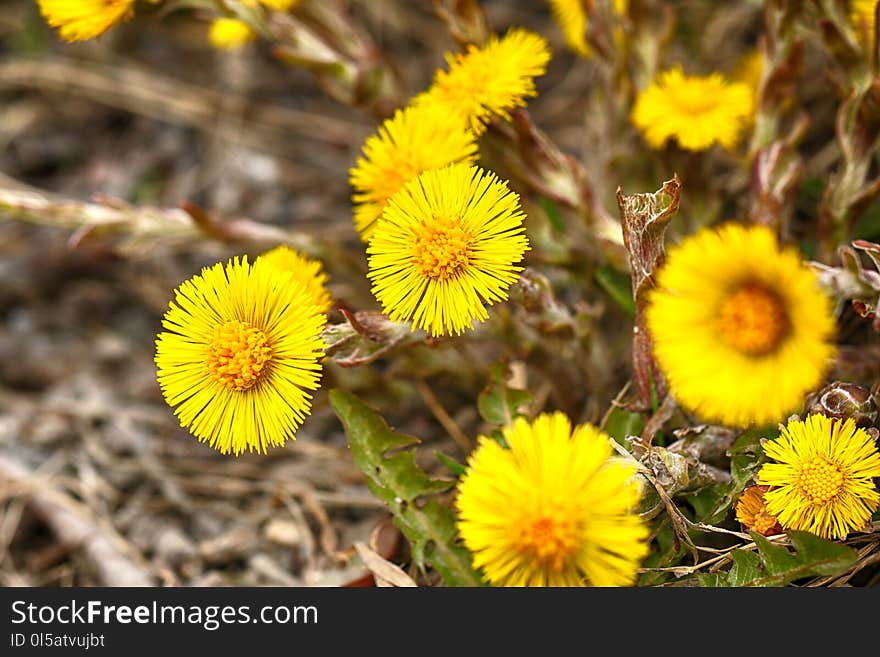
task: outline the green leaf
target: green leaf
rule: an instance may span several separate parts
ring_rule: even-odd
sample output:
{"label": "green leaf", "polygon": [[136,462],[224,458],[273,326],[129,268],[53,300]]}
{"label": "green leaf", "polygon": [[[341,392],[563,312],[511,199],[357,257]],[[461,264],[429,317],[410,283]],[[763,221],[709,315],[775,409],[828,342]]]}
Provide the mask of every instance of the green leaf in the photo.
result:
{"label": "green leaf", "polygon": [[699,522],[703,522],[719,507],[729,488],[729,485],[710,485],[693,492],[685,494],[682,496],[690,504],[694,511],[695,517]]}
{"label": "green leaf", "polygon": [[853,237],[857,239],[862,239],[872,241],[877,241],[880,237],[880,202],[876,202],[868,207],[857,223],[854,232]]}
{"label": "green leaf", "polygon": [[487,435],[496,441],[502,448],[508,449],[509,447],[503,434],[499,429],[494,429]]}
{"label": "green leaf", "polygon": [[794,557],[785,547],[773,544],[762,535],[756,532],[749,532],[755,542],[760,553],[765,563],[768,574],[772,575],[776,575],[787,572],[796,566],[797,561]]}
{"label": "green leaf", "polygon": [[720,587],[724,586],[724,579],[723,574],[717,573],[697,573],[697,581],[701,587]]}
{"label": "green leaf", "polygon": [[609,266],[604,266],[595,271],[595,275],[596,281],[627,314],[631,317],[635,317],[635,303],[633,296],[631,279],[629,275]]}
{"label": "green leaf", "polygon": [[457,477],[459,477],[465,473],[467,469],[466,466],[460,463],[454,459],[436,450],[434,452],[437,459],[449,470]]}
{"label": "green leaf", "polygon": [[729,450],[730,455],[754,453],[758,453],[761,449],[760,442],[762,438],[772,439],[777,437],[779,433],[778,427],[768,427],[770,426],[751,429],[745,431],[738,436],[731,446]]}
{"label": "green leaf", "polygon": [[637,436],[641,434],[645,423],[643,414],[626,410],[626,409],[620,406],[616,406],[611,410],[603,427],[603,431],[613,438],[620,444],[628,449],[630,446],[627,436]]}
{"label": "green leaf", "polygon": [[701,580],[702,586],[751,587],[781,587],[801,578],[813,576],[834,576],[842,573],[857,561],[857,553],[851,548],[841,543],[825,540],[806,532],[790,531],[786,533],[791,541],[794,552],[784,546],[771,543],[767,538],[755,532],[749,532],[757,547],[758,553],[737,549],[730,552],[734,564],[729,571],[718,578],[714,584]]}
{"label": "green leaf", "polygon": [[730,508],[738,499],[747,486],[751,484],[755,475],[765,460],[760,440],[764,438],[775,438],[778,434],[778,428],[772,427],[762,427],[743,432],[734,442],[728,451],[731,456],[730,470],[732,479],[724,494],[719,497],[718,503],[708,514],[701,518],[701,522],[708,524],[714,524],[721,521],[727,514]]}
{"label": "green leaf", "polygon": [[420,442],[416,438],[393,431],[379,414],[355,396],[338,389],[329,392],[331,405],[343,424],[347,435],[353,460],[366,476],[368,486],[373,494],[387,505],[393,516],[394,522],[411,544],[413,559],[420,568],[430,564],[450,586],[479,586],[484,583],[472,566],[470,553],[456,542],[455,516],[451,508],[436,500],[436,494],[450,489],[456,482],[429,478],[417,465],[410,448]]}
{"label": "green leaf", "polygon": [[733,561],[733,565],[728,574],[728,586],[735,587],[739,587],[746,586],[748,582],[752,581],[760,577],[761,573],[761,560],[757,553],[740,549],[736,549],[731,552],[731,557]]}
{"label": "green leaf", "polygon": [[543,196],[539,201],[547,216],[554,230],[560,233],[565,233],[565,223],[554,202]]}
{"label": "green leaf", "polygon": [[[772,545],[766,538],[754,532],[750,532],[766,562],[768,575],[752,585],[765,586],[781,586],[800,578],[813,575],[832,576],[839,574],[856,562],[858,557],[856,551],[843,544],[826,540],[807,532],[789,530],[788,535],[796,552],[793,556],[784,547]],[[784,552],[789,558],[784,557]]]}
{"label": "green leaf", "polygon": [[528,391],[516,389],[509,387],[506,382],[508,371],[505,363],[500,362],[492,365],[490,369],[490,380],[478,397],[477,402],[478,409],[483,419],[490,424],[498,426],[507,426],[520,414],[517,409],[532,400],[532,396]]}
{"label": "green leaf", "polygon": [[[660,526],[655,535],[656,549],[652,549],[642,562],[643,568],[662,568],[680,564],[682,558],[685,554],[686,550],[680,541],[676,542],[675,532],[670,523],[666,522]],[[667,571],[645,570],[639,577],[638,586],[643,587],[656,586],[666,583],[673,573]]]}

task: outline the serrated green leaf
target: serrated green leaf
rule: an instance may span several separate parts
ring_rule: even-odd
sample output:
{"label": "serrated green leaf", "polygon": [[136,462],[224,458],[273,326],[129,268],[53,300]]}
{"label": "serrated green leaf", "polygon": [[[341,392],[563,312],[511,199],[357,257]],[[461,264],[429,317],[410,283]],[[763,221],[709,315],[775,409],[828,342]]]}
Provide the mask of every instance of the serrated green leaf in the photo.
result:
{"label": "serrated green leaf", "polygon": [[831,576],[840,574],[857,561],[857,553],[853,549],[843,544],[825,540],[807,532],[788,531],[794,552],[784,546],[771,543],[767,538],[755,532],[749,532],[757,547],[758,553],[737,549],[730,553],[734,564],[729,571],[717,580],[717,586],[740,587],[780,587],[802,578],[812,576]]}
{"label": "serrated green leaf", "polygon": [[835,576],[855,564],[858,558],[856,551],[843,544],[825,540],[808,532],[798,531],[789,531],[788,534],[794,547],[801,559],[810,563],[815,574],[825,576]]}
{"label": "serrated green leaf", "polygon": [[532,396],[528,391],[511,388],[506,384],[507,372],[507,367],[505,363],[496,363],[491,366],[489,381],[478,397],[477,404],[480,414],[485,421],[496,426],[507,426],[519,415],[518,408],[532,400]]}
{"label": "serrated green leaf", "polygon": [[739,587],[746,586],[748,582],[758,579],[762,575],[761,566],[761,559],[756,553],[749,551],[740,549],[736,549],[731,552],[731,557],[734,563],[727,576],[728,586],[735,587]]}
{"label": "serrated green leaf", "polygon": [[855,563],[858,557],[856,551],[843,544],[825,540],[806,532],[791,531],[787,532],[795,551],[794,555],[781,546],[773,546],[764,537],[750,531],[767,565],[767,574],[750,585],[754,586],[783,586],[793,581],[804,577],[817,575],[830,576],[839,574]]}
{"label": "serrated green leaf", "polygon": [[783,546],[774,545],[762,535],[756,532],[749,532],[755,542],[762,558],[768,574],[772,576],[780,575],[791,570],[797,566],[797,559]]}
{"label": "serrated green leaf", "polygon": [[431,479],[416,465],[413,453],[408,448],[418,444],[418,439],[393,431],[379,414],[355,396],[336,388],[329,393],[330,403],[345,428],[353,460],[366,476],[368,486],[373,494],[387,505],[397,526],[410,542],[414,561],[422,568],[427,564],[433,567],[449,586],[480,586],[484,583],[473,568],[469,552],[456,542],[457,533],[454,514],[451,508],[439,502],[434,495],[452,488],[454,481]]}

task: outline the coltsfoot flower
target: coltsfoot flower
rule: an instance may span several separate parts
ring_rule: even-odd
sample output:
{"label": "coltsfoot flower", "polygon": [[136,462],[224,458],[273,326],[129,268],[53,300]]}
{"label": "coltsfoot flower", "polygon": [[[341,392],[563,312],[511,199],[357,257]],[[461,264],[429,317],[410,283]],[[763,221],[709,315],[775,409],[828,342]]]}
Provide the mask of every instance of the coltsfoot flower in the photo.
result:
{"label": "coltsfoot flower", "polygon": [[776,516],[783,528],[810,532],[824,538],[845,539],[849,532],[863,529],[880,505],[880,497],[872,478],[880,476],[880,454],[873,439],[864,429],[858,428],[853,420],[832,419],[820,414],[812,414],[805,421],[797,420],[789,422],[776,440],[768,441],[763,445],[764,453],[776,463],[764,463],[757,477],[758,483],[772,487],[764,495],[767,511]]}
{"label": "coltsfoot flower", "polygon": [[423,172],[457,162],[473,163],[477,155],[476,137],[463,118],[455,116],[437,106],[427,105],[418,108],[408,107],[397,111],[393,117],[385,120],[376,133],[365,141],[362,154],[350,172],[350,182],[353,188],[354,216],[355,226],[364,242],[368,241],[390,198],[408,182]]}
{"label": "coltsfoot flower", "polygon": [[[549,0],[552,15],[562,31],[566,43],[574,52],[583,57],[588,57],[592,56],[592,50],[586,39],[586,33],[588,22],[587,7],[591,5],[591,0]],[[613,0],[612,6],[615,14],[620,15],[626,14],[628,7],[628,0]]]}
{"label": "coltsfoot flower", "polygon": [[[284,12],[288,11],[294,7],[299,3],[299,0],[259,0],[260,3],[274,10]],[[252,3],[255,0],[251,0]]]}
{"label": "coltsfoot flower", "polygon": [[671,248],[649,299],[646,317],[655,357],[678,403],[707,420],[734,426],[774,423],[802,406],[805,396],[820,386],[835,351],[832,340],[835,324],[831,301],[819,286],[817,278],[794,248],[781,248],[770,228],[731,223],[718,228],[705,228]]}
{"label": "coltsfoot flower", "polygon": [[466,53],[446,54],[448,71],[440,70],[436,73],[431,87],[413,100],[416,105],[433,105],[444,108],[446,114],[464,117],[476,134],[481,134],[489,121],[495,118],[510,120],[510,111],[526,105],[526,99],[537,95],[534,78],[543,74],[551,56],[549,45],[542,36],[521,28],[512,28],[501,38],[493,35],[482,48],[470,45]]}
{"label": "coltsfoot flower", "polygon": [[653,83],[639,93],[632,114],[632,120],[650,146],[656,149],[662,148],[669,139],[675,139],[681,148],[693,151],[701,151],[709,148],[716,142],[726,149],[733,149],[739,141],[744,127],[750,123],[754,110],[754,94],[749,85],[741,82],[730,82],[721,73],[714,73],[708,76],[686,76],[680,67],[675,67],[659,74]]}
{"label": "coltsfoot flower", "polygon": [[738,501],[735,509],[736,519],[746,528],[766,536],[778,534],[783,531],[776,516],[767,511],[764,495],[770,488],[766,486],[752,485],[745,490]]}
{"label": "coltsfoot flower", "polygon": [[493,174],[465,164],[455,164],[423,173],[392,197],[368,245],[369,267],[368,276],[373,283],[372,292],[392,321],[412,321],[414,326],[430,331],[431,335],[460,334],[475,321],[489,318],[485,305],[507,299],[507,290],[518,278],[519,264],[528,247],[518,196]]}
{"label": "coltsfoot flower", "polygon": [[586,39],[586,31],[588,20],[583,0],[549,0],[552,15],[561,29],[567,45],[580,56],[587,57],[591,56],[592,51]]}
{"label": "coltsfoot flower", "polygon": [[40,11],[49,25],[58,29],[62,38],[69,42],[92,39],[101,35],[113,26],[131,18],[134,13],[133,7],[135,0],[38,0]]}
{"label": "coltsfoot flower", "polygon": [[634,510],[643,493],[633,465],[612,456],[611,439],[590,424],[574,427],[563,413],[540,414],[532,423],[521,417],[502,430],[508,448],[501,447],[494,439],[481,436],[458,486],[456,502],[459,530],[465,546],[473,553],[474,564],[494,586],[624,586],[634,584],[642,558],[648,553],[648,527]]}
{"label": "coltsfoot flower", "polygon": [[180,285],[161,324],[166,330],[157,336],[155,361],[158,369],[158,381],[166,400],[184,426],[197,438],[224,453],[265,452],[269,446],[279,446],[292,437],[310,410],[311,392],[319,387],[324,344],[319,336],[326,321],[307,289],[287,273],[260,259],[251,266],[245,257],[213,265]]}

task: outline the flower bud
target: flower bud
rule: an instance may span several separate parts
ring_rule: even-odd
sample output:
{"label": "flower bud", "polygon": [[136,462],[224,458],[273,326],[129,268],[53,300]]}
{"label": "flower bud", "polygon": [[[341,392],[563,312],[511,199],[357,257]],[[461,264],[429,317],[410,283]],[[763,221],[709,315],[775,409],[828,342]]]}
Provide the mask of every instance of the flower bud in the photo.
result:
{"label": "flower bud", "polygon": [[843,419],[852,418],[859,427],[870,427],[877,421],[878,411],[876,403],[870,389],[859,385],[850,383],[834,382],[817,392],[808,399],[806,413],[820,413],[832,418]]}

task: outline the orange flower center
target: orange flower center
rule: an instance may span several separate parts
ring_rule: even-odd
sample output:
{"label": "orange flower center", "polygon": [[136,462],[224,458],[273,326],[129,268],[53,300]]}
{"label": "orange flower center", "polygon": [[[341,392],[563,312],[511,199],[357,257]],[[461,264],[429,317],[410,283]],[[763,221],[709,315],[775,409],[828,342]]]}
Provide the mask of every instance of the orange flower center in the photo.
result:
{"label": "orange flower center", "polygon": [[435,218],[428,224],[423,224],[415,238],[412,261],[421,274],[428,278],[441,281],[449,279],[460,273],[469,263],[471,255],[471,246],[472,238],[469,232],[461,227],[458,219]]}
{"label": "orange flower center", "polygon": [[265,333],[247,322],[235,321],[228,321],[215,327],[213,339],[208,348],[207,367],[214,380],[224,383],[230,390],[243,391],[253,387],[265,373],[272,356],[272,351]]}
{"label": "orange flower center", "polygon": [[765,536],[770,529],[777,525],[778,519],[763,508],[754,515],[751,529]]}
{"label": "orange flower center", "polygon": [[775,351],[787,333],[789,322],[783,301],[778,294],[762,285],[754,283],[746,283],[735,290],[722,302],[719,312],[718,323],[720,331],[725,341],[736,350],[748,356],[760,356]]}
{"label": "orange flower center", "polygon": [[770,487],[757,485],[746,489],[736,507],[736,516],[739,521],[748,528],[766,536],[770,530],[777,527],[778,521],[777,517],[767,511],[765,505],[764,494]]}
{"label": "orange flower center", "polygon": [[844,476],[839,467],[825,457],[817,457],[802,465],[800,471],[798,479],[798,485],[802,493],[816,503],[823,503],[832,499],[841,491],[844,481]]}
{"label": "orange flower center", "polygon": [[561,571],[564,567],[568,558],[573,554],[577,547],[579,534],[577,525],[562,509],[550,509],[542,515],[524,521],[518,528],[515,535],[514,542],[521,552],[529,554],[543,565],[556,572]]}

